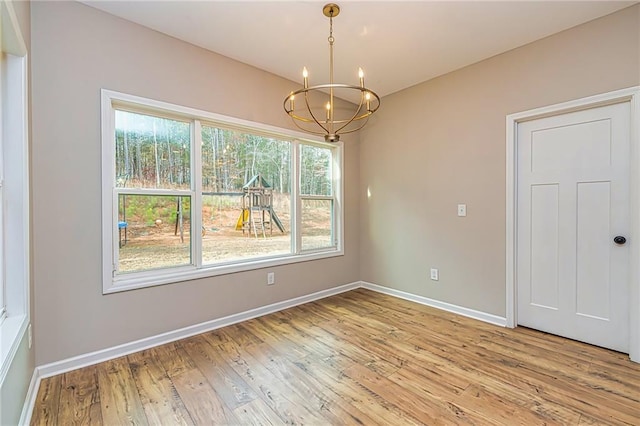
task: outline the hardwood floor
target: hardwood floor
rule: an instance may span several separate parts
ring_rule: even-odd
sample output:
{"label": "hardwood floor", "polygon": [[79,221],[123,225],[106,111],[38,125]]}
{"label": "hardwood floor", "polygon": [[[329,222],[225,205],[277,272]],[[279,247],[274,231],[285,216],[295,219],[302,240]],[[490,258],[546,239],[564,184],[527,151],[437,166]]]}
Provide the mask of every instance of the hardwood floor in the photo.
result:
{"label": "hardwood floor", "polygon": [[523,328],[505,329],[403,300],[360,289],[228,327],[43,380],[40,387],[31,423],[37,425],[102,424],[106,425],[241,424],[378,424],[393,425],[416,424],[584,425],[603,424],[640,424],[640,365],[630,362],[626,355]]}

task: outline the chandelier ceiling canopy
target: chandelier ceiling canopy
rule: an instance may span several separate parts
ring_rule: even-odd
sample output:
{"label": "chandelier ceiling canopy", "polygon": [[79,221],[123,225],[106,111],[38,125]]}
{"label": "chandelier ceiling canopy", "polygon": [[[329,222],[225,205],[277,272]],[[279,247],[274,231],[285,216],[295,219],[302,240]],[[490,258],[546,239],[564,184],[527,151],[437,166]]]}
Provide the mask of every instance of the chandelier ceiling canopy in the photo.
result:
{"label": "chandelier ceiling canopy", "polygon": [[[333,19],[340,13],[340,7],[336,4],[330,3],[323,6],[323,14],[329,18],[329,83],[309,86],[309,74],[306,68],[303,68],[303,88],[292,92],[286,97],[283,104],[285,112],[291,117],[295,125],[305,132],[317,135],[323,135],[327,142],[338,142],[341,134],[351,133],[361,129],[367,122],[370,116],[377,111],[380,105],[380,98],[375,92],[365,86],[364,81],[364,73],[362,69],[358,68],[359,85],[334,83],[334,53],[333,48],[335,40],[333,33]],[[351,104],[345,101],[336,105],[336,99],[345,97],[348,92],[357,92],[359,100],[357,104]]]}

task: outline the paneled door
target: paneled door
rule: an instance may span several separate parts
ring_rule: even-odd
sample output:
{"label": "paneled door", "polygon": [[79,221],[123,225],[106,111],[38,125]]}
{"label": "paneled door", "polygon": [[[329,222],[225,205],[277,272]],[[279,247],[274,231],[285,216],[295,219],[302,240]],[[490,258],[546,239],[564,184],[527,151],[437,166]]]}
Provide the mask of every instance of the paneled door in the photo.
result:
{"label": "paneled door", "polygon": [[630,156],[630,102],[624,102],[517,123],[517,255],[516,262],[517,296],[517,320],[520,325],[623,352],[629,353],[629,245],[634,242],[626,241],[630,228],[629,160]]}

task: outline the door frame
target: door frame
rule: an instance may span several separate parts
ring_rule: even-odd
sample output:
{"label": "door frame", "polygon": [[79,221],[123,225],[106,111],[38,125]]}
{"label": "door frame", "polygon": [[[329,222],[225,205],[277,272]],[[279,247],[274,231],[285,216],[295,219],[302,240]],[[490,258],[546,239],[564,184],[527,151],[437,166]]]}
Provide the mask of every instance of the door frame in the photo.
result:
{"label": "door frame", "polygon": [[607,105],[630,102],[630,169],[629,173],[630,183],[630,227],[629,232],[630,248],[629,293],[629,356],[632,361],[640,363],[640,145],[639,141],[640,117],[640,86],[628,88],[507,115],[506,120],[506,326],[514,329],[517,325],[517,277],[516,273],[517,245],[517,157],[518,153],[517,126],[523,122]]}

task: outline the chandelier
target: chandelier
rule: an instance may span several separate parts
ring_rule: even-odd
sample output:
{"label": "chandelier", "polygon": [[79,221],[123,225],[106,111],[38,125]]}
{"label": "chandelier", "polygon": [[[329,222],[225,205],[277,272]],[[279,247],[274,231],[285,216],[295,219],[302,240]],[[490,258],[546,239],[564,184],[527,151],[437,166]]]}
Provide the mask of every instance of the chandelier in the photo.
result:
{"label": "chandelier", "polygon": [[[358,69],[359,85],[355,85],[334,83],[334,57],[333,46],[335,40],[333,36],[333,18],[339,15],[340,9],[338,5],[330,3],[323,6],[323,14],[329,18],[329,83],[312,86],[308,84],[309,75],[307,69],[303,67],[303,88],[292,92],[286,97],[283,104],[285,112],[289,115],[296,126],[305,132],[317,135],[323,135],[326,142],[338,142],[341,134],[351,133],[361,129],[367,122],[369,117],[379,109],[380,99],[376,93],[365,87],[363,69]],[[336,107],[335,100],[342,97],[353,99],[354,93],[359,99],[356,105],[346,110]]]}

